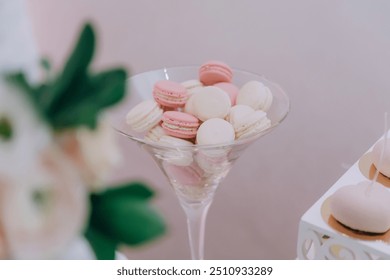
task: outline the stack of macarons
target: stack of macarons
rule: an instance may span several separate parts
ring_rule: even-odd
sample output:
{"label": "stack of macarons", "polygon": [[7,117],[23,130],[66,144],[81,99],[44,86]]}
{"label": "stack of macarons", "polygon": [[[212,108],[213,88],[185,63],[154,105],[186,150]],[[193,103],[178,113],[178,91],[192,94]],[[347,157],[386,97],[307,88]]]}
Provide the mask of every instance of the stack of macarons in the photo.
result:
{"label": "stack of macarons", "polygon": [[153,98],[142,102],[130,110],[126,117],[127,123],[134,131],[144,133],[147,140],[159,142],[163,135],[181,139],[193,144],[206,145],[228,143],[251,136],[265,130],[272,125],[266,114],[272,103],[273,96],[269,88],[259,81],[251,81],[239,87],[233,83],[233,70],[225,63],[218,61],[208,61],[199,68],[199,78],[180,82],[169,80],[162,80],[155,83],[152,92]]}

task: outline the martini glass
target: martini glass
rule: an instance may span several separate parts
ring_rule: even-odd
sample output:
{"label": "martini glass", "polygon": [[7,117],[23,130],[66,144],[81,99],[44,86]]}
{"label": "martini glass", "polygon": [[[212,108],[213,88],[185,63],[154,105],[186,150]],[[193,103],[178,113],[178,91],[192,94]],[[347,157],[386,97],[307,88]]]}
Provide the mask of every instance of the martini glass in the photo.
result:
{"label": "martini glass", "polygon": [[126,123],[126,115],[129,110],[144,100],[153,98],[152,94],[153,84],[162,79],[180,82],[198,78],[198,66],[187,66],[182,67],[165,68],[138,74],[129,78],[129,93],[122,102],[113,109],[110,114],[115,130],[130,140],[129,142],[137,143],[141,148],[150,154],[169,181],[186,215],[191,253],[192,259],[203,259],[204,253],[204,240],[205,226],[207,213],[220,182],[225,178],[234,163],[244,151],[249,146],[256,140],[270,132],[284,120],[289,110],[289,99],[282,89],[276,84],[259,75],[241,70],[233,69],[233,83],[239,87],[249,81],[256,80],[265,84],[271,91],[273,95],[273,103],[267,113],[268,117],[271,121],[271,127],[247,138],[217,145],[169,146],[147,140],[140,134],[135,133]]}

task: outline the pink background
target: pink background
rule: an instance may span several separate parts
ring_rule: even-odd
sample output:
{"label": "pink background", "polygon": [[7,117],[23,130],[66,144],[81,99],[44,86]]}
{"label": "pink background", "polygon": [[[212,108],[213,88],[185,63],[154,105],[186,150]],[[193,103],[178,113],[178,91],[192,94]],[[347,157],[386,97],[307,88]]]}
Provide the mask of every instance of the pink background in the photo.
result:
{"label": "pink background", "polygon": [[[29,0],[28,3],[39,52],[50,57],[57,67],[63,62],[82,23],[91,19],[99,30],[99,45],[95,68],[124,64],[133,74],[166,66],[198,64],[210,59],[222,60],[234,67],[260,73],[280,84],[291,98],[292,110],[285,122],[272,133],[254,144],[239,160],[218,191],[208,217],[205,255],[206,259],[295,259],[297,234],[300,217],[382,134],[384,110],[389,110],[390,98],[389,70],[390,66],[390,3],[386,1],[314,1],[202,0],[194,1],[172,0],[157,1],[147,0],[71,0],[65,1]],[[167,182],[150,157],[136,146],[122,141],[123,147],[131,152],[131,159],[116,175],[146,179],[159,192],[155,203],[167,220],[169,231],[163,238],[146,246],[125,251],[130,259],[189,259],[189,252],[184,214]]]}

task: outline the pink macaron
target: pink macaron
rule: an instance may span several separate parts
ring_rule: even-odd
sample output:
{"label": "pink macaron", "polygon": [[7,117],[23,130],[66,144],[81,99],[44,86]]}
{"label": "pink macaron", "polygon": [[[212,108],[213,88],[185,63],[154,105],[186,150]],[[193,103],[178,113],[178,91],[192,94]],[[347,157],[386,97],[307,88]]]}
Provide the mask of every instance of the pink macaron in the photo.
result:
{"label": "pink macaron", "polygon": [[213,85],[220,82],[231,82],[232,80],[233,75],[232,70],[227,64],[219,61],[216,61],[212,60],[214,61],[209,61],[201,65],[199,69],[199,80],[205,85]]}
{"label": "pink macaron", "polygon": [[178,111],[167,111],[163,113],[162,122],[162,126],[167,134],[176,137],[186,139],[190,139],[196,136],[199,125],[199,120],[194,116],[190,114]]}
{"label": "pink macaron", "polygon": [[239,88],[235,85],[233,83],[221,82],[213,85],[221,89],[229,95],[231,101],[231,105],[234,106],[236,104],[236,100],[239,92]]}
{"label": "pink macaron", "polygon": [[187,90],[184,86],[179,83],[173,81],[167,80],[162,80],[155,83],[153,89],[153,96],[157,103],[165,107],[172,108],[176,108],[184,106],[188,98],[188,94]]}
{"label": "pink macaron", "polygon": [[203,177],[205,172],[196,164],[192,164],[188,166],[180,166],[168,163],[169,162],[163,161],[163,165],[164,171],[169,175],[167,176],[176,182],[180,185],[190,187],[198,187]]}

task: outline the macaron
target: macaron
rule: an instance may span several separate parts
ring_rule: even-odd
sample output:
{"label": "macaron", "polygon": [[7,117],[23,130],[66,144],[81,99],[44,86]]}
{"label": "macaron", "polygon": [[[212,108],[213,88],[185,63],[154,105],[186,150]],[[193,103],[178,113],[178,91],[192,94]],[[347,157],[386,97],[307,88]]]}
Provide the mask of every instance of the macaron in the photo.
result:
{"label": "macaron", "polygon": [[209,152],[211,151],[205,150],[206,151],[201,150],[200,149],[198,153],[197,153],[195,158],[198,165],[205,173],[214,174],[217,172],[223,172],[227,170],[231,167],[231,163],[227,157],[227,153],[222,153],[224,152],[213,154]]}
{"label": "macaron", "polygon": [[258,81],[250,81],[243,85],[240,89],[236,100],[236,104],[241,104],[251,106],[255,110],[259,110],[268,111],[273,101],[273,97],[272,93],[269,88],[262,83]]}
{"label": "macaron", "polygon": [[163,114],[163,110],[160,107],[155,101],[151,99],[152,100],[146,100],[140,103],[130,110],[126,116],[126,120],[127,124],[131,127],[131,129],[137,132],[143,132],[147,131],[158,124],[161,120]]}
{"label": "macaron", "polygon": [[241,139],[258,134],[267,129],[271,126],[271,122],[264,111],[258,110],[257,110],[245,116],[240,119],[235,121],[234,129],[235,131],[236,139]]}
{"label": "macaron", "polygon": [[376,169],[380,169],[379,170],[380,173],[387,177],[390,177],[390,139],[387,139],[386,147],[384,151],[384,155],[381,164],[380,162],[381,154],[384,147],[384,139],[380,139],[374,146],[372,150],[372,161]]}
{"label": "macaron", "polygon": [[168,135],[180,138],[188,139],[193,138],[196,136],[199,125],[199,120],[194,116],[190,114],[184,112],[176,111],[167,111],[163,113],[162,122],[162,126],[165,131]]}
{"label": "macaron", "polygon": [[163,155],[162,156],[164,160],[172,164],[180,166],[189,166],[193,161],[192,151],[184,149],[180,149],[180,147],[192,146],[193,144],[192,142],[182,139],[174,137],[168,135],[164,135],[159,139],[158,144],[165,145],[171,147],[175,147],[175,149],[169,149],[162,151]]}
{"label": "macaron", "polygon": [[[194,187],[199,188],[200,183],[203,179],[204,174],[203,170],[199,168],[196,164],[192,164],[188,166],[181,166],[175,165],[165,161],[163,161],[163,168],[168,177],[172,183],[174,187],[180,186],[180,192],[191,192],[186,194],[186,196],[191,196],[198,195]],[[192,188],[184,188],[188,186]]]}
{"label": "macaron", "polygon": [[229,65],[220,61],[218,61],[212,60],[205,63],[200,66],[199,71],[199,80],[205,85],[212,85],[216,83],[223,82],[232,82],[233,72]]}
{"label": "macaron", "polygon": [[183,111],[189,114],[195,115],[194,102],[193,103],[195,94],[191,94],[188,99],[184,107]]}
{"label": "macaron", "polygon": [[223,119],[217,118],[213,118],[207,120],[200,125],[196,136],[196,140],[197,144],[204,145],[213,145],[226,143],[231,143],[235,138],[235,133],[233,127],[230,123]]}
{"label": "macaron", "polygon": [[181,83],[187,90],[188,94],[190,94],[191,95],[196,89],[205,86],[199,80],[193,79],[192,80],[188,80]]}
{"label": "macaron", "polygon": [[231,102],[231,104],[233,107],[236,103],[236,99],[238,95],[239,91],[239,88],[235,85],[233,83],[221,82],[213,85],[221,89],[225,92],[227,93],[230,98]]}
{"label": "macaron", "polygon": [[193,97],[192,103],[194,115],[202,121],[205,121],[212,118],[225,118],[228,114],[231,106],[231,102],[228,96],[224,91],[217,87],[213,86],[207,86],[197,90]]}
{"label": "macaron", "polygon": [[160,125],[156,125],[156,126],[149,130],[147,134],[145,135],[145,139],[154,142],[158,142],[162,136],[166,135],[166,134],[164,130]]}
{"label": "macaron", "polygon": [[243,105],[239,104],[232,107],[231,107],[228,115],[226,118],[226,120],[230,122],[233,126],[233,128],[236,124],[236,123],[240,122],[249,115],[255,112],[255,110],[251,107],[247,105]]}
{"label": "macaron", "polygon": [[190,114],[195,115],[194,103],[195,95],[203,90],[203,85],[202,87],[198,87],[191,89],[191,92],[187,101],[183,109],[183,111]]}
{"label": "macaron", "polygon": [[188,99],[188,95],[187,90],[184,86],[179,83],[169,80],[162,80],[155,83],[153,89],[153,96],[157,103],[163,106],[170,108],[174,108],[183,107]]}
{"label": "macaron", "polygon": [[330,207],[331,213],[335,219],[344,225],[354,230],[371,233],[384,233],[390,229],[390,191],[382,185],[378,183],[373,183],[369,181],[364,181],[354,185],[346,185],[337,190],[330,198]]}

